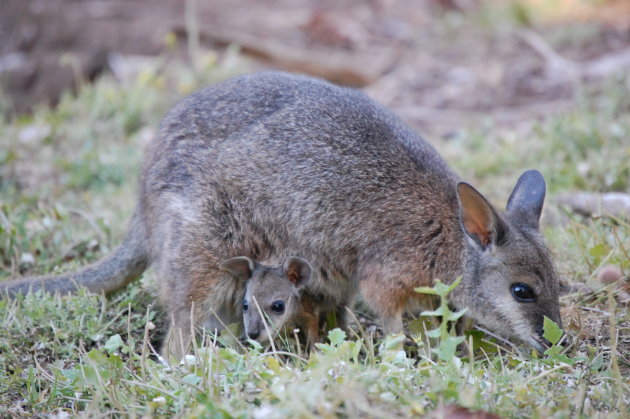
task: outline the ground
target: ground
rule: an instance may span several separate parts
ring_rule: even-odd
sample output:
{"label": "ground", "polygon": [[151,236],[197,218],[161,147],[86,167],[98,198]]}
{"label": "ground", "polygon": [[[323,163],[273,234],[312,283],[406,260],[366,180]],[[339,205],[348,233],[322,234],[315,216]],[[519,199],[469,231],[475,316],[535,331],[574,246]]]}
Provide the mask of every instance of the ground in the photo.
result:
{"label": "ground", "polygon": [[[564,326],[576,339],[566,355],[550,353],[545,358],[505,343],[477,345],[450,354],[443,345],[448,339],[429,340],[412,317],[406,326],[421,347],[401,353],[402,341],[392,338],[373,342],[368,332],[356,326],[357,340],[334,333],[309,360],[291,341],[271,350],[241,348],[226,335],[222,350],[201,349],[182,366],[169,368],[159,363],[150,348],[159,344],[165,318],[154,304],[156,295],[152,275],[110,299],[84,294],[71,298],[32,296],[16,302],[0,301],[0,320],[6,333],[0,339],[0,415],[25,416],[63,411],[71,414],[224,415],[267,417],[296,416],[406,416],[447,411],[456,405],[509,417],[535,416],[622,417],[628,412],[630,353],[629,317],[630,227],[627,216],[578,215],[559,203],[559,196],[580,191],[630,193],[630,85],[629,72],[630,12],[626,1],[565,0],[549,8],[537,0],[497,3],[477,1],[259,1],[227,0],[174,2],[163,0],[7,1],[0,16],[0,79],[4,87],[0,102],[0,278],[72,270],[107,253],[119,242],[131,210],[142,150],[154,133],[162,115],[177,99],[204,85],[237,73],[272,68],[305,72],[359,87],[390,108],[431,141],[461,177],[474,184],[501,208],[521,171],[536,167],[544,173],[549,189],[542,225],[563,283],[562,308]],[[372,323],[368,314],[360,314],[360,324],[369,329]]]}

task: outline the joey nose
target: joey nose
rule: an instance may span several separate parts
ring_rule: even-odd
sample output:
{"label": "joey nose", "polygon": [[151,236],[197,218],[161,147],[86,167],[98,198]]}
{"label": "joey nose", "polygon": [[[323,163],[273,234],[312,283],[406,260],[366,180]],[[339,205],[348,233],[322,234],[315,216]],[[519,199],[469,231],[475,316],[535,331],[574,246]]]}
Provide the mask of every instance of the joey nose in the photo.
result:
{"label": "joey nose", "polygon": [[259,329],[254,331],[249,331],[248,333],[248,337],[253,340],[257,339],[259,337],[260,333]]}

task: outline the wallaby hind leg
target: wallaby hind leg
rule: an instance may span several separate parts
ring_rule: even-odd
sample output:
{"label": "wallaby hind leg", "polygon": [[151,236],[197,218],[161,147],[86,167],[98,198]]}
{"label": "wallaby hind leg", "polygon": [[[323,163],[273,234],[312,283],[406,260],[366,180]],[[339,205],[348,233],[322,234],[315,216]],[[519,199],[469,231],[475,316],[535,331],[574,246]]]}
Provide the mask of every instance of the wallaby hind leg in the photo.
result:
{"label": "wallaby hind leg", "polygon": [[[159,255],[156,266],[156,275],[159,288],[160,299],[167,311],[168,330],[161,348],[161,355],[171,362],[179,363],[190,347],[192,336],[192,328],[198,316],[199,304],[191,299],[191,285],[190,254],[178,241],[165,240],[160,244]],[[179,228],[174,231],[165,231],[164,237],[182,237],[182,232]]]}
{"label": "wallaby hind leg", "polygon": [[224,257],[199,235],[202,229],[189,229],[180,231],[180,237],[186,237],[176,246],[171,246],[168,253],[162,253],[168,256],[163,257],[158,268],[158,280],[160,284],[161,300],[167,305],[170,327],[162,352],[168,359],[179,361],[189,351],[194,335],[194,331],[204,327],[211,333],[240,320],[239,310],[242,299],[242,284],[218,268],[219,262]]}
{"label": "wallaby hind leg", "polygon": [[179,262],[181,256],[179,251],[172,251],[169,258],[162,258],[157,268],[157,277],[160,290],[160,299],[166,308],[169,326],[161,350],[161,355],[169,361],[178,363],[189,349],[192,335],[191,328],[191,321],[195,316],[193,303],[189,296],[188,272]]}
{"label": "wallaby hind leg", "polygon": [[316,304],[311,301],[307,296],[301,299],[301,310],[294,322],[302,329],[306,339],[306,348],[309,352],[313,350],[315,344],[320,341],[319,331],[320,327],[320,311]]}
{"label": "wallaby hind leg", "polygon": [[[205,328],[208,333],[213,334],[224,329],[224,327],[240,321],[234,302],[242,300],[237,297],[225,299],[213,299],[210,290],[206,299],[200,298],[187,305],[179,303],[178,308],[169,309],[169,329],[162,347],[162,356],[177,363],[191,350],[196,331]],[[216,278],[217,285],[215,291],[220,295],[223,290],[230,289],[225,293],[228,297],[237,294],[222,276]],[[211,278],[210,274],[207,278]]]}
{"label": "wallaby hind leg", "polygon": [[379,323],[383,330],[384,334],[397,334],[403,332],[402,316],[408,299],[409,292],[393,281],[384,281],[380,278],[377,279],[375,275],[361,281],[360,286],[363,299],[369,306],[379,317]]}
{"label": "wallaby hind leg", "polygon": [[306,339],[306,349],[310,352],[314,347],[314,345],[320,341],[319,332],[319,316],[314,313],[307,313],[302,316],[299,320],[299,324],[303,331]]}
{"label": "wallaby hind leg", "polygon": [[399,334],[404,332],[403,327],[402,318],[403,312],[402,308],[399,310],[393,311],[386,313],[381,313],[379,316],[379,320],[381,325],[383,329],[384,334]]}
{"label": "wallaby hind leg", "polygon": [[353,304],[349,303],[342,303],[336,308],[335,313],[336,328],[339,328],[347,332],[348,332],[348,310],[351,310]]}
{"label": "wallaby hind leg", "polygon": [[197,269],[193,272],[187,272],[184,277],[188,278],[188,283],[191,287],[182,292],[173,292],[169,295],[164,295],[173,290],[172,286],[161,294],[167,305],[170,327],[162,348],[162,355],[170,360],[178,362],[190,351],[195,331],[205,328],[210,333],[223,330],[227,326],[240,320],[237,310],[237,305],[240,300],[237,296],[239,292],[232,278],[226,278],[224,273],[214,269],[209,269],[201,272]]}
{"label": "wallaby hind leg", "polygon": [[192,343],[192,332],[191,328],[192,324],[190,320],[192,310],[182,309],[172,313],[167,334],[163,343],[161,351],[161,355],[166,359],[171,362],[179,363],[189,350]]}

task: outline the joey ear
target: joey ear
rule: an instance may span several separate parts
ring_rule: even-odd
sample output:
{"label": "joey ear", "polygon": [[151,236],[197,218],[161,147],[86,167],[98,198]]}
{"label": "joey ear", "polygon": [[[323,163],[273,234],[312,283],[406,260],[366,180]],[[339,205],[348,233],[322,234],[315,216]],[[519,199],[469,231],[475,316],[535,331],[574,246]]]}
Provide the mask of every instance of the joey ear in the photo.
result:
{"label": "joey ear", "polygon": [[537,229],[542,210],[546,192],[546,184],[543,176],[538,170],[528,170],[521,175],[516,184],[508,200],[506,208],[507,212],[515,214],[529,227]]}
{"label": "joey ear", "polygon": [[494,209],[482,195],[472,186],[464,182],[460,182],[457,186],[457,191],[460,203],[461,211],[461,219],[465,232],[473,239],[485,249],[491,244],[500,241],[505,232],[505,227],[503,222]]}
{"label": "joey ear", "polygon": [[310,264],[305,260],[301,258],[297,257],[290,257],[285,260],[283,267],[283,271],[286,275],[289,281],[293,283],[298,289],[303,286],[311,280],[312,274],[312,269]]}
{"label": "joey ear", "polygon": [[255,268],[255,262],[251,259],[247,257],[243,256],[239,256],[227,260],[223,262],[219,265],[219,268],[228,272],[238,279],[242,280],[246,280],[250,279]]}

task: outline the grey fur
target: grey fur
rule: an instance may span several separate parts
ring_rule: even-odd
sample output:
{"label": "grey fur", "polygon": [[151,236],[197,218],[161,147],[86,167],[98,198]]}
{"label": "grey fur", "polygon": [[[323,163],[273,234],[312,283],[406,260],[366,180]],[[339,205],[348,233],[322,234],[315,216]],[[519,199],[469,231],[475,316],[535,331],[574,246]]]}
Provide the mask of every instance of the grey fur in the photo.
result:
{"label": "grey fur", "polygon": [[[484,246],[463,231],[461,219],[470,211],[459,203],[457,178],[433,148],[391,113],[356,90],[344,89],[316,79],[279,73],[262,73],[235,78],[212,86],[181,101],[165,116],[156,139],[149,145],[140,182],[138,206],[126,241],[113,256],[74,275],[30,279],[2,284],[11,294],[44,285],[47,290],[74,291],[71,279],[92,290],[108,292],[125,285],[150,263],[156,270],[162,296],[182,344],[169,346],[169,354],[180,356],[190,338],[191,320],[209,327],[221,327],[214,313],[226,324],[240,319],[243,284],[218,268],[221,261],[240,255],[262,260],[298,255],[310,261],[315,275],[306,287],[312,295],[320,295],[343,316],[343,307],[351,306],[358,291],[379,316],[386,332],[401,332],[403,310],[417,298],[414,287],[431,284],[436,277],[448,282],[463,274],[462,284],[453,294],[452,303],[459,308],[468,306],[472,318],[501,333],[542,348],[538,340],[543,314],[559,322],[558,284],[548,252],[530,218],[523,222],[522,200],[516,199],[505,216],[490,207],[494,222],[498,235],[483,235]],[[534,287],[539,297],[536,303],[515,303],[508,286],[518,280]]]}

